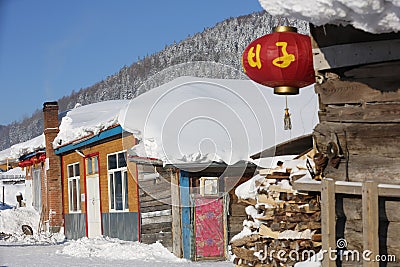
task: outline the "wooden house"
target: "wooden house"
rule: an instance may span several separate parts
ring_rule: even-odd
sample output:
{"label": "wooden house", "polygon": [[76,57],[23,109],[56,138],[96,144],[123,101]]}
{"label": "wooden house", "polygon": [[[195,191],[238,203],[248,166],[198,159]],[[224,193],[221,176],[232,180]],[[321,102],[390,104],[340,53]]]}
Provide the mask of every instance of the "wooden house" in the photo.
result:
{"label": "wooden house", "polygon": [[[299,190],[314,191],[322,191],[322,229],[323,249],[336,246],[336,240],[344,238],[348,244],[345,249],[370,250],[373,257],[379,255],[394,255],[398,260],[400,256],[400,243],[397,237],[400,227],[400,180],[399,176],[400,144],[398,140],[399,125],[400,75],[400,33],[370,34],[349,26],[325,25],[320,27],[310,27],[313,40],[314,65],[317,72],[317,82],[315,90],[320,100],[319,123],[316,127],[313,134],[317,149],[325,159],[320,167],[325,178],[322,183],[313,185],[298,183],[294,186]],[[344,266],[367,266],[379,266],[379,262],[361,262],[339,262]],[[336,262],[325,259],[324,266],[335,266]],[[386,261],[383,266],[399,266],[395,263]]]}
{"label": "wooden house", "polygon": [[62,198],[62,210],[66,238],[75,239],[86,236],[93,237],[102,235],[126,240],[137,241],[140,237],[140,227],[138,193],[138,187],[136,181],[136,165],[126,161],[126,153],[122,140],[123,130],[117,123],[102,130],[97,134],[89,134],[76,140],[70,140],[66,143],[58,146],[55,150],[55,155],[59,158],[61,167],[60,172],[62,183],[62,187],[59,194]]}

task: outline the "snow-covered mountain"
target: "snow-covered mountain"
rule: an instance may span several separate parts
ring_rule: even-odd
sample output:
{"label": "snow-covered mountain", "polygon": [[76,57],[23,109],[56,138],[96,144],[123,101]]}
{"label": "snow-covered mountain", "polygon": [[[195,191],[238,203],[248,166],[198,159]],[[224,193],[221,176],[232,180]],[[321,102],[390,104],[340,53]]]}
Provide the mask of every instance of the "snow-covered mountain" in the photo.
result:
{"label": "snow-covered mountain", "polygon": [[[108,100],[121,99],[131,99],[150,89],[183,75],[213,78],[240,78],[241,74],[241,55],[246,46],[253,40],[272,31],[272,28],[278,24],[280,18],[272,16],[265,12],[257,12],[249,15],[228,19],[216,24],[214,27],[205,29],[201,32],[188,37],[180,42],[167,46],[161,51],[143,58],[129,66],[125,66],[117,73],[87,88],[81,89],[58,100],[61,112],[74,107],[76,103],[87,104]],[[14,144],[25,141],[41,134],[43,130],[43,120],[40,108],[32,116],[6,126],[0,126],[0,151]],[[221,73],[221,68],[213,69],[216,65],[199,64],[196,68],[174,68],[163,75],[153,76],[166,68],[189,62],[205,62],[203,61],[215,62],[229,66],[233,69],[225,68]],[[287,22],[292,26],[296,26],[300,33],[308,33],[308,22],[284,19],[280,22]],[[39,108],[42,103],[37,103]],[[152,75],[155,79],[149,79]],[[145,81],[145,86],[142,86]]]}

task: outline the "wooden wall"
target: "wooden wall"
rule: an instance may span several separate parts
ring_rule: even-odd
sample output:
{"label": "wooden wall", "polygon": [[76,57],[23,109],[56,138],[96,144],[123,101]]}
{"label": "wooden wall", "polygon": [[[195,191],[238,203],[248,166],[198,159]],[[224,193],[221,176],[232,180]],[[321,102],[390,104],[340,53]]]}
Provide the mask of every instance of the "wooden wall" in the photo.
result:
{"label": "wooden wall", "polygon": [[172,218],[171,195],[171,178],[169,173],[165,168],[158,167],[156,171],[160,174],[159,178],[152,180],[139,180],[139,192],[141,220],[141,242],[148,244],[158,241],[171,251],[172,251]]}
{"label": "wooden wall", "polygon": [[[311,27],[311,31],[314,42],[315,53],[323,53],[324,62],[318,61],[314,68],[318,69],[315,90],[319,97],[320,105],[319,117],[320,122],[315,128],[313,134],[318,151],[330,160],[324,170],[324,176],[337,180],[355,182],[372,181],[388,184],[400,184],[400,135],[400,62],[398,46],[394,49],[390,44],[398,44],[400,40],[400,33],[378,34],[371,34],[356,30],[349,26],[345,27],[327,25],[319,27]],[[362,203],[361,198],[347,195],[342,195],[336,198],[337,232],[337,238],[346,238],[349,249],[363,250],[362,224]],[[400,259],[400,243],[397,238],[400,230],[400,199],[379,198],[379,254],[393,254]],[[390,262],[387,266],[399,266]]]}
{"label": "wooden wall", "polygon": [[[314,136],[318,150],[328,157],[330,161],[325,170],[325,176],[338,180],[357,181],[373,180],[382,183],[389,183],[400,184],[399,168],[400,158],[400,115],[400,56],[397,48],[393,48],[389,45],[400,41],[400,34],[391,33],[378,35],[366,33],[348,26],[344,27],[328,25],[320,27],[311,27],[316,53],[323,54],[325,64],[316,60],[315,65],[318,81],[315,85],[315,90],[319,97],[320,103],[319,117],[320,121],[314,131]],[[341,48],[340,53],[332,54],[335,48]],[[360,53],[365,53],[363,59],[359,59]],[[337,153],[330,153],[332,146]],[[362,65],[360,60],[364,60]]]}
{"label": "wooden wall", "polygon": [[252,177],[242,177],[240,180],[236,179],[232,179],[239,182],[229,191],[230,202],[229,203],[229,213],[227,222],[228,224],[228,240],[229,242],[232,238],[234,236],[243,230],[243,224],[244,220],[246,220],[248,216],[247,215],[245,209],[248,205],[249,204],[242,203],[238,203],[238,198],[235,193],[235,189],[241,184],[248,180],[248,179]]}

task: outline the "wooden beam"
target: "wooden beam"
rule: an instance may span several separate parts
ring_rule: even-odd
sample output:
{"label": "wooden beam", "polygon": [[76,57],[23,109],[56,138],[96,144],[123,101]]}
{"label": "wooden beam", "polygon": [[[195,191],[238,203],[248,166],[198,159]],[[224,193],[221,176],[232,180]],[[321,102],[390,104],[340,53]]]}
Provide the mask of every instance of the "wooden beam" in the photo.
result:
{"label": "wooden beam", "polygon": [[[362,204],[363,238],[363,247],[364,251],[368,250],[372,252],[370,259],[374,259],[379,253],[379,235],[378,228],[379,224],[378,195],[378,187],[376,182],[371,181],[367,181],[363,184],[362,191]],[[363,264],[364,267],[378,267],[380,263],[372,260],[370,261],[364,261]]]}
{"label": "wooden beam", "polygon": [[363,105],[358,104],[345,106],[341,105],[336,106],[330,105],[326,107],[326,121],[335,122],[351,122],[374,123],[380,123],[387,122],[391,123],[396,122],[400,122],[400,101],[395,103],[366,103]]}
{"label": "wooden beam", "polygon": [[321,192],[321,183],[320,181],[312,180],[312,181],[308,179],[306,181],[302,178],[293,182],[293,189],[298,191],[317,192]]}
{"label": "wooden beam", "polygon": [[388,40],[346,44],[340,45],[336,45],[320,48],[313,48],[314,66],[315,71],[321,70],[332,69],[351,66],[381,62],[387,61],[400,60],[400,50],[397,48],[400,47],[400,39],[395,39],[393,40]]}
{"label": "wooden beam", "polygon": [[336,104],[355,104],[371,102],[396,102],[400,101],[400,92],[397,90],[383,93],[379,90],[377,90],[364,83],[359,82],[355,81],[349,81],[337,79],[328,79],[327,81],[321,84],[315,84],[315,90],[319,97],[321,104],[325,105]]}
{"label": "wooden beam", "polygon": [[[321,205],[322,241],[322,249],[328,251],[336,249],[336,225],[335,188],[335,181],[329,178],[325,178],[322,180],[321,195]],[[330,253],[326,253],[321,266],[328,267],[335,267],[337,263],[329,258]]]}
{"label": "wooden beam", "polygon": [[184,257],[183,256],[182,245],[182,229],[181,224],[180,201],[179,178],[179,177],[173,168],[169,168],[169,172],[171,180],[171,193],[172,215],[172,236],[173,240],[172,245],[172,251],[174,255],[180,258]]}
{"label": "wooden beam", "polygon": [[[335,181],[335,194],[362,195],[362,189],[363,183],[359,182],[355,182]],[[318,181],[314,181],[310,182],[310,181],[305,182],[300,179],[293,183],[293,189],[299,191],[317,192],[321,192],[322,188],[322,184]],[[400,185],[394,184],[378,184],[378,188],[377,195],[384,197],[393,197],[400,198]]]}

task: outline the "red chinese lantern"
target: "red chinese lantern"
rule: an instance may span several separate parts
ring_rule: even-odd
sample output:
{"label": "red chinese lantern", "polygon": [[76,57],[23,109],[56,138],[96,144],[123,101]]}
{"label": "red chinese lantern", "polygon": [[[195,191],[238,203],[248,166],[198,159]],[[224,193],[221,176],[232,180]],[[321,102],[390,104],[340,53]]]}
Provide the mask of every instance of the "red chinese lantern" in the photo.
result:
{"label": "red chinese lantern", "polygon": [[45,162],[46,158],[46,154],[42,153],[44,154],[40,154],[39,158],[39,162]]}
{"label": "red chinese lantern", "polygon": [[310,37],[306,35],[298,34],[296,28],[287,26],[279,26],[275,28],[273,33],[261,37],[255,40],[245,49],[242,59],[243,67],[248,77],[258,83],[274,88],[274,93],[284,95],[293,95],[299,93],[299,88],[315,83],[315,76],[313,68],[313,58],[312,54],[311,41]]}

